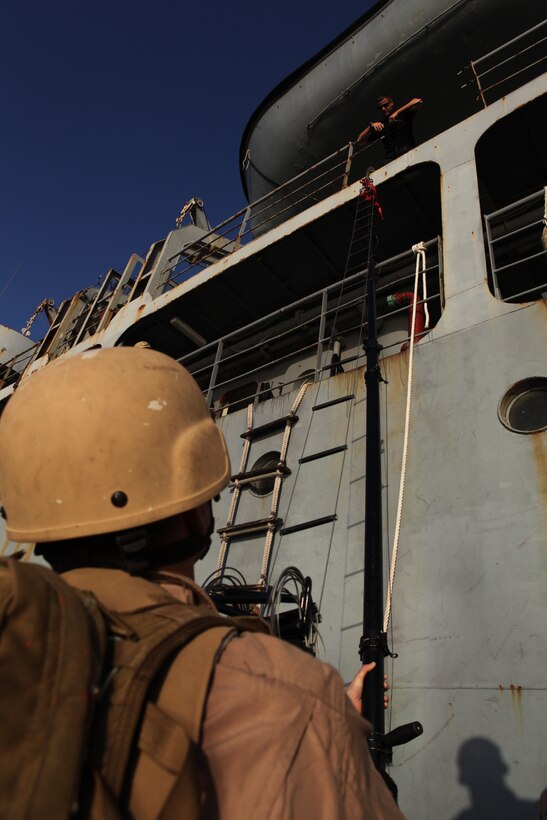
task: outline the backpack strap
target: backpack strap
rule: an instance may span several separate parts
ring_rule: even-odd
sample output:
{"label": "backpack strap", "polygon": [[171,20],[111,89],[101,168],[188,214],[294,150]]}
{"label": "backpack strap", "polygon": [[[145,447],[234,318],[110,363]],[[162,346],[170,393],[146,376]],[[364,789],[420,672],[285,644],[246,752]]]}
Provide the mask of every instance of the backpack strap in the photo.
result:
{"label": "backpack strap", "polygon": [[[169,778],[170,790],[165,791],[163,806],[158,816],[162,820],[190,820],[199,816],[200,798],[198,763],[198,752],[205,705],[216,660],[227,642],[237,631],[232,627],[216,627],[208,630],[197,637],[179,653],[162,686],[157,703],[151,702],[147,704],[138,742],[139,749],[144,752],[174,777]],[[135,782],[140,775],[139,766],[136,767]],[[174,711],[177,716],[177,722],[170,716]],[[179,671],[183,665],[185,671],[182,676]]]}
{"label": "backpack strap", "polygon": [[7,559],[0,559],[0,666],[2,673],[2,697],[0,703],[0,746],[4,752],[0,769],[0,791],[3,809],[0,813],[13,819],[67,817],[76,802],[88,732],[93,713],[93,691],[100,682],[106,637],[103,619],[92,597],[78,594],[49,569]]}
{"label": "backpack strap", "polygon": [[[177,618],[166,617],[165,607],[152,608],[145,612],[124,614],[124,619],[140,637],[139,641],[124,640],[114,641],[113,676],[110,686],[108,701],[101,710],[103,719],[99,730],[103,740],[99,750],[98,767],[115,800],[121,800],[130,756],[136,741],[138,728],[143,717],[144,708],[151,685],[160,673],[166,662],[179,650],[204,631],[226,625],[226,620],[217,616],[201,616],[200,608],[187,605],[173,604],[168,607]],[[209,678],[212,663],[206,671]]]}
{"label": "backpack strap", "polygon": [[[244,631],[252,631],[270,634],[268,624],[255,616],[243,617],[231,619],[223,619],[231,622],[232,628],[224,630],[212,630],[200,636],[183,650],[185,669],[193,670],[187,679],[185,675],[184,687],[176,692],[167,677],[166,686],[162,689],[163,703],[168,705],[173,694],[179,698],[177,711],[180,715],[182,705],[184,713],[185,736],[190,740],[184,761],[178,772],[175,782],[163,805],[158,820],[193,820],[199,816],[200,802],[198,768],[198,749],[200,744],[205,706],[216,662],[227,643],[233,636]],[[199,668],[205,656],[210,667],[208,677],[204,673],[204,667]],[[226,632],[220,644],[215,633]]]}
{"label": "backpack strap", "polygon": [[138,742],[138,749],[150,757],[165,770],[176,775],[183,767],[190,745],[190,739],[184,727],[177,723],[157,706],[154,702],[150,701],[146,707]]}
{"label": "backpack strap", "polygon": [[[177,811],[177,818],[197,817],[199,805],[199,777],[196,763],[204,708],[215,662],[229,637],[252,627],[264,632],[268,629],[256,619],[231,619],[219,616],[206,607],[180,603],[155,583],[118,573],[115,578],[102,578],[102,571],[81,571],[76,584],[80,590],[91,588],[102,601],[104,581],[116,583],[116,595],[130,607],[130,611],[114,612],[103,608],[110,650],[107,662],[108,676],[93,728],[92,766],[94,770],[91,803],[91,817],[113,816],[106,806],[127,806],[134,793],[154,803],[152,817],[162,802],[152,798],[151,793],[160,791],[159,783],[147,786],[152,770],[156,772],[166,796],[166,812],[171,800]],[[189,814],[181,814],[181,789]],[[170,684],[171,671],[175,666],[178,670],[173,679],[177,685]],[[167,798],[174,782],[176,789],[172,797]]]}

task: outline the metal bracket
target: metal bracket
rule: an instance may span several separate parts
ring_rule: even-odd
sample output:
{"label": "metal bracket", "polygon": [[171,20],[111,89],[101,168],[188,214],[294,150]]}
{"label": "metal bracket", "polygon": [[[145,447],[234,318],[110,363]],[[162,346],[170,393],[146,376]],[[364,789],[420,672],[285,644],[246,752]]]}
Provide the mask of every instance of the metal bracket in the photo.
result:
{"label": "metal bracket", "polygon": [[398,657],[398,653],[392,653],[388,646],[387,637],[387,632],[381,632],[375,636],[362,636],[359,645],[359,654],[362,660],[367,649],[380,649],[386,658],[388,656],[394,658]]}

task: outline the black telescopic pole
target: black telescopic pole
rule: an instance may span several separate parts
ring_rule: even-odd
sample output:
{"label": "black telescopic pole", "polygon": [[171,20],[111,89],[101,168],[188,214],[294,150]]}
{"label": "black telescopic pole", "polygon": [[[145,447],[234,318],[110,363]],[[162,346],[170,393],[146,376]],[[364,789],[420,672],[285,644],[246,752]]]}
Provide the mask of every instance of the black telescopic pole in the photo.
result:
{"label": "black telescopic pole", "polygon": [[374,237],[372,232],[375,209],[382,215],[376,200],[376,191],[370,180],[365,177],[360,195],[370,208],[368,216],[369,240],[366,273],[366,336],[365,340],[366,362],[365,380],[366,386],[366,465],[363,630],[359,651],[362,663],[376,662],[376,668],[367,675],[362,698],[362,714],[374,726],[369,742],[369,746],[372,758],[396,800],[398,787],[385,771],[391,760],[393,746],[406,743],[419,736],[424,730],[417,720],[399,727],[384,735],[384,659],[389,653],[386,634],[383,630],[383,573],[381,441],[379,385],[383,380],[379,366],[379,353],[382,348],[377,339],[376,288],[378,277],[373,258]]}
{"label": "black telescopic pole", "polygon": [[373,729],[370,746],[373,759],[377,767],[384,771],[387,759],[380,743],[375,743],[375,737],[384,735],[384,660],[387,649],[386,635],[383,631],[383,584],[381,442],[379,385],[382,379],[378,363],[381,347],[377,339],[376,293],[377,273],[373,259],[373,244],[372,227],[375,205],[373,188],[370,199],[370,237],[366,277],[366,304],[367,328],[365,344],[366,358],[366,479],[365,504],[364,584],[363,634],[360,646],[360,655],[362,663],[376,662],[376,667],[367,677],[363,695],[363,716],[372,723]]}

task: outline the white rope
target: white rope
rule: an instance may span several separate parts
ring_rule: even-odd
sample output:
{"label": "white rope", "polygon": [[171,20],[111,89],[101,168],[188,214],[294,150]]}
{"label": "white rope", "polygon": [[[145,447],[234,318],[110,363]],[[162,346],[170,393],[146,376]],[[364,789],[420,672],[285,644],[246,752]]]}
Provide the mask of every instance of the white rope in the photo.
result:
{"label": "white rope", "polygon": [[221,542],[221,546],[215,574],[218,576],[220,576],[224,567],[229,540],[227,536],[223,534]]}
{"label": "white rope", "polygon": [[418,285],[421,271],[425,271],[425,246],[423,242],[412,246],[412,250],[416,255],[415,279],[409,352],[409,363],[407,393],[403,447],[402,464],[398,503],[389,580],[386,597],[386,603],[383,626],[383,631],[387,632],[390,618],[395,572],[400,534],[404,496],[406,476],[412,390],[413,366],[415,339],[416,312],[418,299]]}
{"label": "white rope", "polygon": [[[241,486],[237,479],[234,483],[234,491],[228,516],[226,526],[229,527],[233,525],[237,509],[241,491]],[[219,575],[224,568],[229,541],[229,535],[223,534],[221,541],[221,546],[215,574]],[[246,470],[251,443],[250,435],[245,438],[240,465],[240,473],[246,472]],[[247,432],[250,433],[253,428],[253,419],[254,403],[249,403],[247,410]]]}

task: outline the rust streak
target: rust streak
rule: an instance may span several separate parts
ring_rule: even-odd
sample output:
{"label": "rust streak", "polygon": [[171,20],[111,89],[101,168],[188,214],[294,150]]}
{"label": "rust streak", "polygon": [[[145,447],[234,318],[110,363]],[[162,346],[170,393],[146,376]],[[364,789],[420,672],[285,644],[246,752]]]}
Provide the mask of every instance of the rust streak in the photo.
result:
{"label": "rust streak", "polygon": [[531,435],[534,458],[537,470],[540,494],[542,494],[547,502],[547,438],[544,432],[539,432]]}
{"label": "rust streak", "polygon": [[345,371],[333,377],[335,381],[335,383],[342,386],[342,391],[357,389],[357,386],[360,379],[364,379],[364,366],[360,366],[359,368],[351,370]]}
{"label": "rust streak", "polygon": [[532,452],[535,465],[539,494],[539,503],[542,511],[544,522],[544,529],[547,529],[547,432],[544,431],[530,435],[532,446]]}
{"label": "rust streak", "polygon": [[522,685],[517,685],[511,684],[510,687],[512,701],[516,716],[519,722],[522,722],[523,717],[522,710]]}

